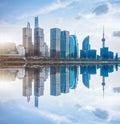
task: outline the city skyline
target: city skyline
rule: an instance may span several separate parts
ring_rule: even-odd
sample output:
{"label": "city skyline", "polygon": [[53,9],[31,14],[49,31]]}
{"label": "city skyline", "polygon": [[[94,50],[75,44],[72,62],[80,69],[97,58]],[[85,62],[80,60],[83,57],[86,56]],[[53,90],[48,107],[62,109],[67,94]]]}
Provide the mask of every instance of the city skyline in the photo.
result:
{"label": "city skyline", "polygon": [[64,0],[66,1],[60,0],[57,1],[53,0],[51,1],[47,0],[40,2],[38,0],[34,1],[24,1],[24,5],[22,0],[19,3],[14,0],[10,1],[1,1],[0,4],[0,9],[2,13],[1,12],[0,25],[1,30],[0,33],[0,42],[14,42],[18,44],[22,44],[22,35],[21,28],[25,26],[28,21],[30,21],[31,27],[32,28],[34,27],[33,18],[36,16],[38,16],[40,20],[40,24],[38,25],[44,29],[45,33],[45,42],[49,45],[50,38],[49,33],[50,35],[50,28],[55,27],[57,27],[63,30],[69,30],[71,34],[76,34],[77,36],[80,48],[82,47],[81,43],[85,36],[90,35],[90,39],[91,45],[94,49],[96,48],[99,52],[99,50],[102,45],[101,41],[102,33],[102,29],[103,25],[105,26],[105,30],[106,46],[109,46],[111,50],[120,53],[119,48],[119,30],[120,26],[119,21],[120,16],[119,18],[120,8],[119,10],[120,2],[117,0],[103,0],[100,2],[97,0],[90,1],[74,0]]}

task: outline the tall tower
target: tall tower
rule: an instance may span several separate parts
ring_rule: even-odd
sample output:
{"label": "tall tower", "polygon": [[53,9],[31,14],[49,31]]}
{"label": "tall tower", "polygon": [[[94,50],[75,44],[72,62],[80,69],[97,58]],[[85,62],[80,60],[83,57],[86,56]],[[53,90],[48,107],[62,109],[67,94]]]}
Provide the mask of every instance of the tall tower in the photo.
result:
{"label": "tall tower", "polygon": [[23,30],[23,45],[25,49],[25,56],[28,57],[26,56],[31,56],[33,52],[32,38],[32,29],[30,28],[30,24],[28,21],[27,26],[28,27],[24,27]]}
{"label": "tall tower", "polygon": [[[43,45],[44,47],[44,30],[43,29],[39,27],[39,22],[38,17],[35,17],[35,22],[34,35],[34,56],[36,56],[40,57],[41,56],[43,51],[40,51],[40,49]],[[42,49],[41,48],[41,50],[42,50]]]}
{"label": "tall tower", "polygon": [[103,39],[102,37],[103,49],[105,47],[105,43],[104,32],[104,25],[103,27]]}

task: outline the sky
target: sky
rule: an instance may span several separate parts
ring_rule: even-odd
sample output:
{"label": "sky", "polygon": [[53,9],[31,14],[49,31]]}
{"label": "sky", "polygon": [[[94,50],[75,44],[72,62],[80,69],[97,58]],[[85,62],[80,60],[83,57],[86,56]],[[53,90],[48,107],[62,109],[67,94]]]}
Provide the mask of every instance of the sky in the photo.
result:
{"label": "sky", "polygon": [[28,20],[30,23],[33,30],[34,28],[34,17],[37,16],[39,17],[39,26],[44,29],[45,39],[45,41],[49,46],[50,42],[50,35],[49,37],[50,32],[50,28],[57,27],[61,29],[62,30],[66,30],[70,31],[70,34],[76,34],[77,36],[80,48],[81,48],[82,44],[82,40],[88,35],[90,35],[90,40],[91,48],[93,49],[97,49],[99,53],[99,51],[100,47],[102,46],[102,42],[101,42],[103,26],[104,26],[105,30],[106,47],[107,45],[111,51],[117,52],[120,54],[119,46],[120,42],[120,25],[119,21],[120,17],[120,0],[66,0],[22,0],[18,1],[14,0],[0,0],[0,42],[14,42],[18,44],[22,44],[22,27],[26,27]]}

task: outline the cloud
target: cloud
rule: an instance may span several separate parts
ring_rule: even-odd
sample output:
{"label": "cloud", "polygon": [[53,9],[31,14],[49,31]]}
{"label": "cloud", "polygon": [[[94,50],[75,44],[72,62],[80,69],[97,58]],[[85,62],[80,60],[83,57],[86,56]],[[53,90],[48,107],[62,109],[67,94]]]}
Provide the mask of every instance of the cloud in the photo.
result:
{"label": "cloud", "polygon": [[101,119],[106,120],[108,119],[108,112],[104,110],[98,109],[94,110],[96,111],[92,111],[95,116]]}
{"label": "cloud", "polygon": [[120,31],[114,31],[113,34],[114,37],[120,37]]}
{"label": "cloud", "polygon": [[59,0],[56,2],[52,3],[48,6],[46,6],[35,11],[36,12],[30,13],[31,14],[26,13],[20,16],[19,19],[23,19],[27,17],[35,16],[43,14],[47,14],[51,12],[55,11],[59,9],[63,9],[69,6],[74,2],[78,1],[78,0],[64,1],[63,2]]}
{"label": "cloud", "polygon": [[108,13],[109,8],[107,4],[103,4],[98,6],[93,10],[92,14],[93,13],[98,16],[104,14]]}
{"label": "cloud", "polygon": [[83,17],[79,15],[74,18],[77,20],[79,20]]}

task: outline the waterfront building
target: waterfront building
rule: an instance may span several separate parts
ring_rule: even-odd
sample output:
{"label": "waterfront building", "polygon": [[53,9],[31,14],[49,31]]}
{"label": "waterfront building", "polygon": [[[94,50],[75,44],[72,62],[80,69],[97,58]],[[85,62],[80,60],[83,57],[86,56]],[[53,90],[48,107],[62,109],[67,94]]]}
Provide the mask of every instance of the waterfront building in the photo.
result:
{"label": "waterfront building", "polygon": [[33,52],[32,38],[32,29],[30,28],[30,24],[28,21],[27,26],[28,27],[23,28],[23,44],[25,51],[25,55],[26,57],[34,55],[33,54],[32,50]]}
{"label": "waterfront building", "polygon": [[61,31],[60,44],[60,58],[69,58],[69,32],[67,31]]}
{"label": "waterfront building", "polygon": [[54,28],[50,29],[50,57],[53,58],[60,58],[60,42],[61,30],[58,28]]}

